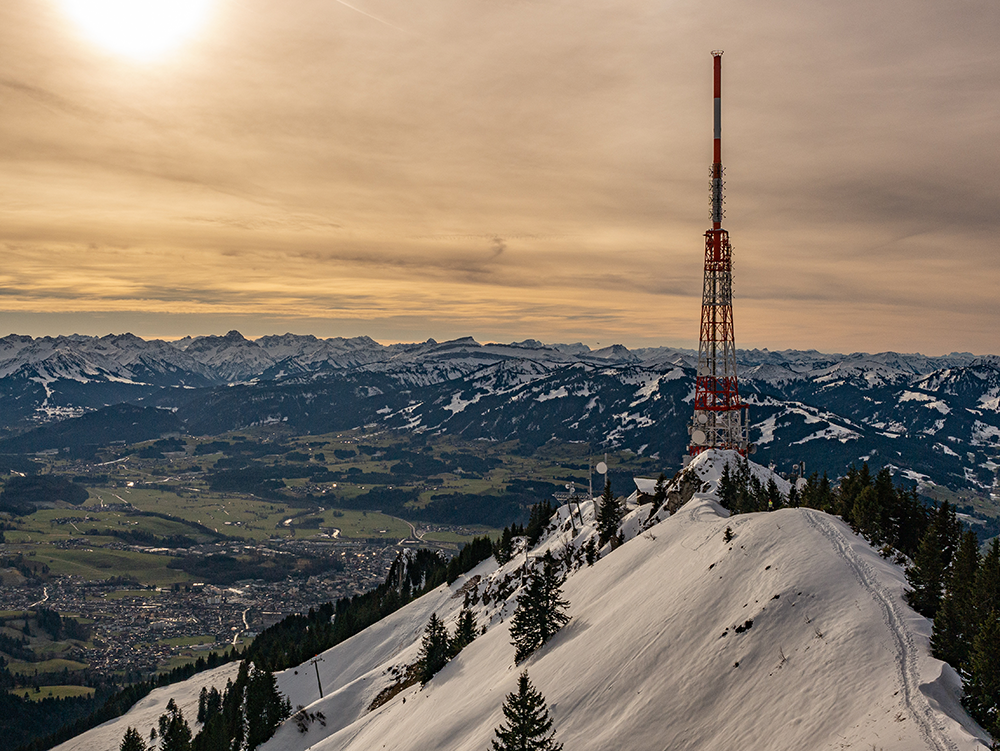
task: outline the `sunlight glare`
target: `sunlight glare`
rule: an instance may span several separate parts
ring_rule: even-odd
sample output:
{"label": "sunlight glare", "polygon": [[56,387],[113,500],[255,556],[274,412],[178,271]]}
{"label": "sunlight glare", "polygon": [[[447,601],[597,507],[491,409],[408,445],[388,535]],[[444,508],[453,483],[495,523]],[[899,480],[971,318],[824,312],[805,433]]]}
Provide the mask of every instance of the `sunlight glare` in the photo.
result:
{"label": "sunlight glare", "polygon": [[60,0],[66,12],[90,39],[112,52],[141,60],[153,59],[179,45],[194,33],[205,22],[212,0]]}

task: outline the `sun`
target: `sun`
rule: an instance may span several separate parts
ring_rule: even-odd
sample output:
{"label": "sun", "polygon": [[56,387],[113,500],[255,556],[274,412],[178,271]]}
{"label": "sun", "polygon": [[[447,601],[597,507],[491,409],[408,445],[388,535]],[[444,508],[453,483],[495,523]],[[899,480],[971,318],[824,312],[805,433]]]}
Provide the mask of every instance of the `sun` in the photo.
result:
{"label": "sun", "polygon": [[139,60],[151,60],[159,57],[180,45],[197,31],[206,21],[213,0],[59,0],[66,13],[92,41],[111,52]]}

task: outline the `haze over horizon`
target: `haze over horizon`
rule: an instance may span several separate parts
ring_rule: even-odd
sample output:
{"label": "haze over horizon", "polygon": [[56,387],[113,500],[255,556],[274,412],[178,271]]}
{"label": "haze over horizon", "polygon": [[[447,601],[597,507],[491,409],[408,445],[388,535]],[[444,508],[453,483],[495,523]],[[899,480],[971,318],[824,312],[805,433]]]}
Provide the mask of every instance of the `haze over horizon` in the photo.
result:
{"label": "haze over horizon", "polygon": [[727,220],[734,248],[736,346],[845,352],[996,353],[1000,152],[993,148],[1000,122],[1000,53],[993,39],[1000,7],[982,0],[817,4],[788,0],[600,4],[431,0],[417,7],[397,0],[279,3],[270,0],[148,0],[155,23],[129,18],[122,0],[7,0],[0,9],[0,87],[6,106],[0,134],[0,334],[134,333],[147,339],[241,332],[250,338],[289,331],[323,337],[368,335],[382,343],[472,336],[479,341],[540,341],[696,348],[711,155],[711,49],[723,49],[723,160],[727,169]]}

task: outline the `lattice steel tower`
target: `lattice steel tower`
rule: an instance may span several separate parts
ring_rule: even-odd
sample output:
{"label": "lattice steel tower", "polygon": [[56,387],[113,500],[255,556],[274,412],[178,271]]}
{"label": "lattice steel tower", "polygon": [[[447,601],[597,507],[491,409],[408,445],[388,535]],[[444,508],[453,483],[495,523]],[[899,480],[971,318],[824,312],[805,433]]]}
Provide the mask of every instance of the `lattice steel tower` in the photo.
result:
{"label": "lattice steel tower", "polygon": [[745,455],[748,447],[748,417],[745,404],[741,403],[738,390],[732,304],[732,249],[727,231],[722,229],[724,173],[721,156],[721,61],[722,51],[712,51],[714,62],[714,160],[711,170],[711,209],[712,229],[705,233],[705,261],[698,364],[693,417],[690,429],[691,441],[687,454],[694,456],[709,448],[734,449]]}

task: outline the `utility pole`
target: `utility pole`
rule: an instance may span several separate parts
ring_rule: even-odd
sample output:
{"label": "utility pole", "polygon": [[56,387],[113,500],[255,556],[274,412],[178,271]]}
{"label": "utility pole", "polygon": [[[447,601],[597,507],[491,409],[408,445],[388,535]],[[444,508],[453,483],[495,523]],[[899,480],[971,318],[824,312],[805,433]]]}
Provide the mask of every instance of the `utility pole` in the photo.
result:
{"label": "utility pole", "polygon": [[318,669],[318,662],[323,661],[323,659],[321,656],[317,656],[310,661],[313,665],[315,669],[319,691],[320,698],[324,697],[322,686]]}

